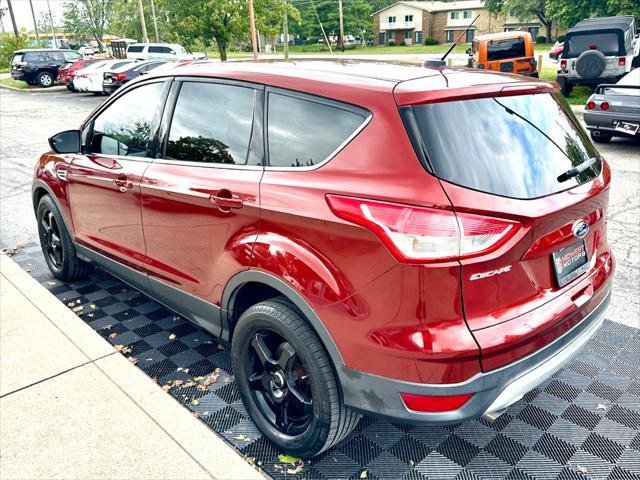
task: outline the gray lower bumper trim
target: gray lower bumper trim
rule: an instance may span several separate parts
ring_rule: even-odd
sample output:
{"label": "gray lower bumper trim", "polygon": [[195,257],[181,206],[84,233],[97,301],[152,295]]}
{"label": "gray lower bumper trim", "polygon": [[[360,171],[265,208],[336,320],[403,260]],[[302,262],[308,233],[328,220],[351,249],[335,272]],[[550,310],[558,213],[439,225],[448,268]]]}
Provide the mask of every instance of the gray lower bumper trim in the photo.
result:
{"label": "gray lower bumper trim", "polygon": [[[605,298],[593,311],[571,330],[543,349],[525,358],[501,368],[485,373],[481,373],[464,382],[456,384],[423,384],[403,381],[379,376],[344,367],[337,367],[345,404],[350,407],[370,414],[383,416],[412,423],[425,423],[440,424],[455,423],[499,411],[518,400],[526,393],[552,375],[573,358],[600,328],[604,320],[604,315],[610,301],[610,291]],[[407,409],[399,395],[402,392],[426,395],[453,395],[473,392],[473,397],[458,410],[438,413],[415,412]]]}

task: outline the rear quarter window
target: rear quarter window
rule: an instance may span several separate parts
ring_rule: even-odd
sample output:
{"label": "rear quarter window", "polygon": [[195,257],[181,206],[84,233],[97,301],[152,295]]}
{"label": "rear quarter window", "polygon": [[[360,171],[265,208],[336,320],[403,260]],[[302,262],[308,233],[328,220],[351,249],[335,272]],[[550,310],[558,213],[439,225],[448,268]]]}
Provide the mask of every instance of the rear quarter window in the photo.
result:
{"label": "rear quarter window", "polygon": [[369,116],[368,112],[335,102],[331,103],[271,92],[268,98],[268,123],[269,165],[277,167],[309,167],[317,165],[328,159],[359,131]]}
{"label": "rear quarter window", "polygon": [[138,53],[143,52],[144,48],[145,47],[141,45],[139,46],[132,45],[134,46],[130,46],[127,48],[127,52]]}

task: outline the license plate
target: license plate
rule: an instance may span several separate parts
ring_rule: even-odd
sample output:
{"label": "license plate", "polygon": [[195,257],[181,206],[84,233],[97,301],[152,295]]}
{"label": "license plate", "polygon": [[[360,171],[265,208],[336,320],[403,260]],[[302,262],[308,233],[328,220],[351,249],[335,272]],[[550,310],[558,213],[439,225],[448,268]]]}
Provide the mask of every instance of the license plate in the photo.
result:
{"label": "license plate", "polygon": [[562,287],[588,271],[589,265],[586,247],[584,240],[580,240],[572,245],[552,254],[552,260],[556,282],[559,287]]}
{"label": "license plate", "polygon": [[640,127],[640,125],[638,124],[633,123],[629,122],[618,122],[615,127],[615,130],[619,132],[625,133],[631,135],[635,135],[638,131]]}

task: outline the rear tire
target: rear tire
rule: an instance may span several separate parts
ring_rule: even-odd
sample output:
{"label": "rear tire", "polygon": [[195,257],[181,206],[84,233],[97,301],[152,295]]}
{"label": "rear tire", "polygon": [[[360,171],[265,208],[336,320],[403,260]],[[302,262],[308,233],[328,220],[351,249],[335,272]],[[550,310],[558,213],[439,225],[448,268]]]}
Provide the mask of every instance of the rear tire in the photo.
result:
{"label": "rear tire", "polygon": [[358,423],[360,415],[344,406],[331,362],[320,341],[305,320],[291,304],[282,299],[273,299],[252,306],[243,313],[236,327],[232,343],[232,357],[234,373],[245,407],[260,431],[282,451],[300,458],[310,458],[326,450],[346,437]]}
{"label": "rear tire", "polygon": [[74,93],[78,92],[77,91],[74,86],[70,83],[71,84],[67,84],[66,86],[68,90]]}
{"label": "rear tire", "polygon": [[45,195],[40,200],[37,208],[36,215],[41,246],[47,265],[54,277],[64,281],[72,281],[80,279],[86,276],[92,268],[90,264],[83,261],[78,258],[72,241],[61,214],[56,204],[49,195]]}
{"label": "rear tire", "polygon": [[44,71],[37,74],[37,83],[39,87],[44,88],[48,88],[52,86],[54,82],[54,78],[52,74],[48,71]]}
{"label": "rear tire", "polygon": [[590,136],[593,141],[597,143],[608,143],[612,140],[612,135],[601,131],[596,131],[599,133],[595,135],[594,136],[594,131],[590,131]]}
{"label": "rear tire", "polygon": [[570,97],[571,94],[573,89],[573,85],[571,84],[565,79],[563,82],[560,82],[561,89],[561,93],[562,93],[564,97]]}

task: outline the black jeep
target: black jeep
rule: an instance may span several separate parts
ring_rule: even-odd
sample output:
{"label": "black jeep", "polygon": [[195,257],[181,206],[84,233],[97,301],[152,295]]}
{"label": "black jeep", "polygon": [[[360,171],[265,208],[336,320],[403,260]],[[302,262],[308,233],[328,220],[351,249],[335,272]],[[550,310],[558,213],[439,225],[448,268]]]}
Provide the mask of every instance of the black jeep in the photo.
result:
{"label": "black jeep", "polygon": [[74,51],[59,49],[25,49],[14,52],[11,62],[11,77],[16,80],[21,80],[26,82],[31,85],[37,84],[41,87],[46,88],[53,85],[58,75],[58,70],[66,64],[72,63],[83,58],[82,55]]}

